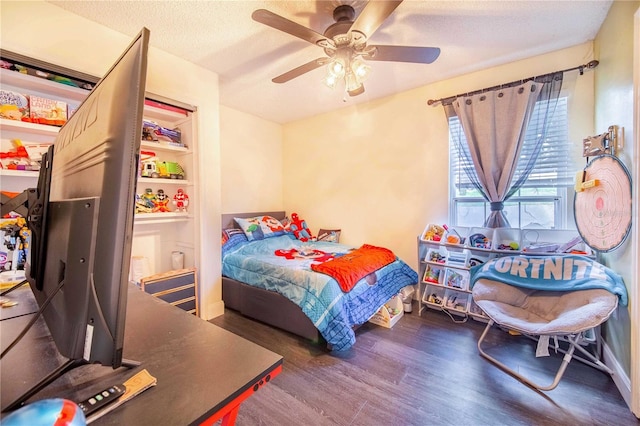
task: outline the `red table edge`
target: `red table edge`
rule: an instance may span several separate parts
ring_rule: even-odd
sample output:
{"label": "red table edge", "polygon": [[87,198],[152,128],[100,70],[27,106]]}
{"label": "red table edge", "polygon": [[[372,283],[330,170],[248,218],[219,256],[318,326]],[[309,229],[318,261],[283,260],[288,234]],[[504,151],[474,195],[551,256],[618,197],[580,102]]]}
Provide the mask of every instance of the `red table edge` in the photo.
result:
{"label": "red table edge", "polygon": [[202,426],[209,426],[215,424],[218,420],[222,419],[221,426],[230,426],[234,425],[239,411],[240,406],[246,399],[279,374],[282,370],[282,364],[279,364],[278,366],[266,374],[257,382],[252,386],[251,386],[238,396],[200,424]]}

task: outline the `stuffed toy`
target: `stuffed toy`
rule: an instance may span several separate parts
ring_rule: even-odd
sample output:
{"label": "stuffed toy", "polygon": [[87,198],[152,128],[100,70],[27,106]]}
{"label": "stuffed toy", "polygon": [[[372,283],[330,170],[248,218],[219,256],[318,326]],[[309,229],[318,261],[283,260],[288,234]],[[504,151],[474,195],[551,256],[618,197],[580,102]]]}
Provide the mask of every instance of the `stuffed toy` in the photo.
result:
{"label": "stuffed toy", "polygon": [[304,242],[309,241],[315,239],[312,235],[311,231],[304,220],[300,219],[297,213],[292,213],[291,218],[290,229],[294,234],[297,239]]}

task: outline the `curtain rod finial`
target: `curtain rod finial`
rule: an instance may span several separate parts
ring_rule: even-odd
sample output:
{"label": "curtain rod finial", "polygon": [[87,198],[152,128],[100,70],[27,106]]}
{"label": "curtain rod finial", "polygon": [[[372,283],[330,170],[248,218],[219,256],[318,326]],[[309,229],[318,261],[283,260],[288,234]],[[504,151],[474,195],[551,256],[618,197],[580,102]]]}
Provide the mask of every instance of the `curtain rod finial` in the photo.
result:
{"label": "curtain rod finial", "polygon": [[589,69],[592,69],[598,66],[599,65],[599,61],[597,60],[593,60],[588,63],[587,63],[586,67]]}

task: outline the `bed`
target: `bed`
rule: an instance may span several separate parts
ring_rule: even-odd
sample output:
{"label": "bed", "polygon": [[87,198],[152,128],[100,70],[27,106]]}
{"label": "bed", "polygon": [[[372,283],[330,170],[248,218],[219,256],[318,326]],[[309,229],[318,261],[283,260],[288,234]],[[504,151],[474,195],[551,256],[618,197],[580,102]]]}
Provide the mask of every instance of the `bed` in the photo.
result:
{"label": "bed", "polygon": [[[417,273],[404,262],[394,256],[389,263],[360,279],[354,280],[351,287],[346,288],[343,279],[312,270],[335,264],[345,265],[350,256],[360,252],[366,245],[357,249],[333,242],[304,242],[297,239],[290,233],[283,233],[266,238],[249,241],[243,239],[241,232],[224,243],[222,252],[223,298],[225,306],[249,317],[317,342],[325,342],[332,351],[348,350],[355,342],[355,327],[364,323],[405,286],[415,285],[418,281]],[[250,218],[260,216],[270,216],[280,221],[286,217],[284,211],[222,215],[222,230],[241,228],[233,218]]]}

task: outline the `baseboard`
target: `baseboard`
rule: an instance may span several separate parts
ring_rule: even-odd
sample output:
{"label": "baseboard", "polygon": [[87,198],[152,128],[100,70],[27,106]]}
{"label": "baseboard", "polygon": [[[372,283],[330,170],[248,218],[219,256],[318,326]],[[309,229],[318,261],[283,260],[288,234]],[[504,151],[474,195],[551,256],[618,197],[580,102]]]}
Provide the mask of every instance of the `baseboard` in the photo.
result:
{"label": "baseboard", "polygon": [[201,306],[200,313],[200,317],[208,321],[216,317],[224,314],[224,303],[221,299],[220,301],[216,302],[205,307]]}
{"label": "baseboard", "polygon": [[631,409],[632,405],[631,386],[630,380],[626,373],[605,341],[603,343],[603,360],[607,367],[608,367],[613,371],[612,378],[615,384],[629,408]]}

